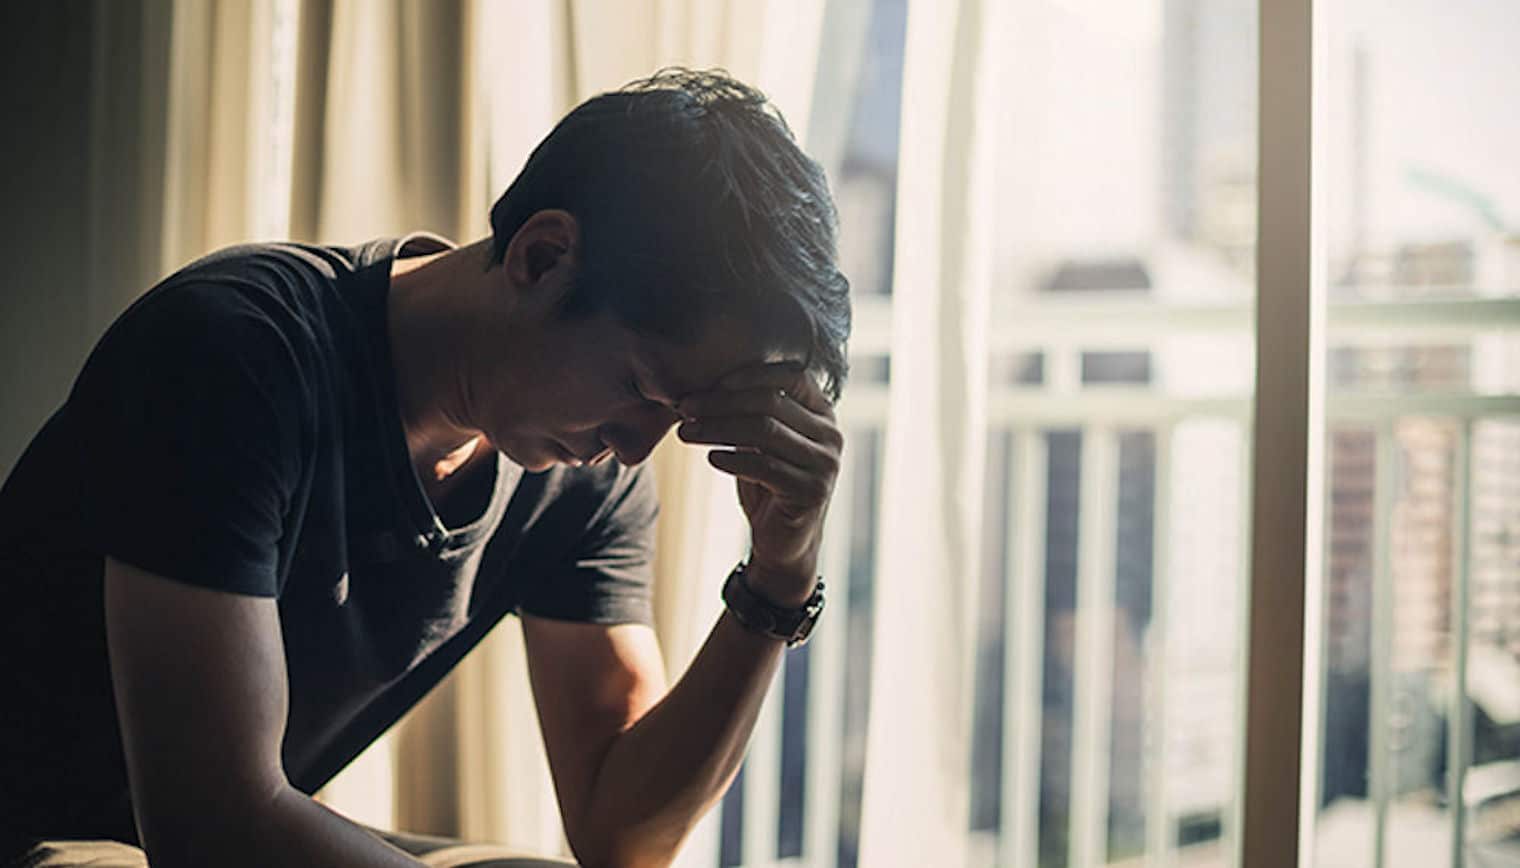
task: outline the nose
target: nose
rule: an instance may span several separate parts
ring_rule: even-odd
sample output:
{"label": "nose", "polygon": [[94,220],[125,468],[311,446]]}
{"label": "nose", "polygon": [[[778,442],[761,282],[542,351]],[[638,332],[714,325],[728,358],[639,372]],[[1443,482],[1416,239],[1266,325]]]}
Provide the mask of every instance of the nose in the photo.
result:
{"label": "nose", "polygon": [[644,461],[672,426],[679,421],[679,415],[669,408],[655,405],[647,405],[632,416],[604,425],[599,433],[603,442],[612,449],[618,461],[626,466],[634,466]]}

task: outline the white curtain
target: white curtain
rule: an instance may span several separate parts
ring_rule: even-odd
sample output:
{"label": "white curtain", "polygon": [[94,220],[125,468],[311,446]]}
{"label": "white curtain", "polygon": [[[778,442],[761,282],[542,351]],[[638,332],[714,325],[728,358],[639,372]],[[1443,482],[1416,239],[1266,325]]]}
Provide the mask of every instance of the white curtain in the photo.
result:
{"label": "white curtain", "polygon": [[871,698],[862,799],[860,865],[966,865],[972,670],[986,431],[987,314],[992,210],[989,191],[992,121],[983,92],[997,85],[983,41],[994,28],[982,0],[911,0],[908,9],[895,234],[890,392],[880,499]]}

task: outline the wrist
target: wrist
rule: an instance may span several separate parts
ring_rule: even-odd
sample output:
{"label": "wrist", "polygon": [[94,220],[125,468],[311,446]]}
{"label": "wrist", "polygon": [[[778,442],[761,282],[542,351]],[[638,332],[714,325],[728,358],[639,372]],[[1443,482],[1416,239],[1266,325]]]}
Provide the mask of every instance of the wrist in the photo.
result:
{"label": "wrist", "polygon": [[768,603],[781,608],[793,609],[802,607],[811,596],[817,584],[817,576],[814,570],[802,567],[782,567],[751,559],[744,569],[745,583],[753,593]]}
{"label": "wrist", "polygon": [[[798,577],[809,574],[791,570],[779,570],[762,564],[757,577],[764,583],[762,592],[755,589],[751,565],[740,562],[730,573],[723,586],[722,598],[729,612],[743,626],[753,632],[784,641],[789,648],[805,643],[813,631],[824,608],[824,583],[820,580],[799,581]],[[800,584],[803,589],[811,586],[806,598],[794,603]]]}

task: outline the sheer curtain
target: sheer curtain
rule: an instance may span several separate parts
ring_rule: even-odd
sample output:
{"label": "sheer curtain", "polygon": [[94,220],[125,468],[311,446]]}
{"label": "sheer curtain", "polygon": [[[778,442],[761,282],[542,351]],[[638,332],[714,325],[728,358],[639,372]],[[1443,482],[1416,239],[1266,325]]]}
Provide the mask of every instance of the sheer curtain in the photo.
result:
{"label": "sheer curtain", "polygon": [[880,499],[871,698],[862,799],[860,864],[958,865],[966,862],[972,663],[986,433],[987,327],[991,213],[989,160],[992,113],[985,110],[987,90],[998,83],[986,70],[993,60],[982,44],[993,28],[982,0],[920,0],[909,4],[905,50],[891,344],[891,378]]}

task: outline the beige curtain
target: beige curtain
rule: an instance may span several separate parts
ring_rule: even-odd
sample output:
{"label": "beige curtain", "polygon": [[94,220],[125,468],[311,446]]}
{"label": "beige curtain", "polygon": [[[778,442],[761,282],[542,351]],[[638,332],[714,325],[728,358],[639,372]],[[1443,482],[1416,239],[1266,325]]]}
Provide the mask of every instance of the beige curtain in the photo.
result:
{"label": "beige curtain", "polygon": [[[668,0],[573,2],[562,0],[182,0],[173,2],[166,112],[164,203],[157,253],[162,272],[228,243],[278,237],[337,244],[424,228],[463,243],[488,234],[487,211],[542,135],[576,102],[666,65],[721,66],[768,91],[799,135],[805,137],[824,0]],[[547,854],[566,853],[528,684],[519,625],[509,618],[399,726],[362,756],[320,794],[329,805],[365,823],[494,841]],[[698,452],[670,443],[654,455],[663,509],[658,544],[657,626],[672,679],[682,671],[717,616],[717,586],[744,546],[744,526],[729,481],[709,469]],[[693,850],[710,851],[715,831],[710,823]]]}
{"label": "beige curtain", "polygon": [[[186,0],[173,5],[165,195],[160,261],[165,271],[224,244],[275,236],[337,244],[424,228],[465,243],[488,233],[488,208],[541,136],[575,102],[670,64],[723,67],[770,92],[801,137],[805,133],[823,1],[784,2],[473,0]],[[519,625],[510,618],[396,729],[347,769],[321,795],[329,805],[361,821],[418,831],[494,840],[543,853],[566,853],[530,696]],[[685,666],[717,615],[717,585],[743,547],[743,526],[729,482],[708,469],[696,452],[665,444],[654,457],[664,507],[659,540],[657,620],[668,669],[674,678]]]}

